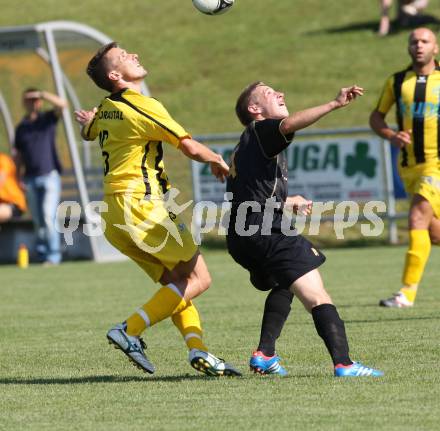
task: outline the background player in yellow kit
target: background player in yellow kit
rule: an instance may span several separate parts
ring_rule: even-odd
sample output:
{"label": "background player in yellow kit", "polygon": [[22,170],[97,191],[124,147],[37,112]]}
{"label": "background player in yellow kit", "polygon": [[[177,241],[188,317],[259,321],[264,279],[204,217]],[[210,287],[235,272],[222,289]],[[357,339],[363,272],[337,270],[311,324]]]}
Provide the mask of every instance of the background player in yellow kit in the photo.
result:
{"label": "background player in yellow kit", "polygon": [[[408,50],[413,63],[406,69],[396,73],[388,78],[377,106],[370,116],[370,125],[378,135],[390,141],[392,145],[400,148],[399,171],[407,192],[412,200],[409,215],[409,245],[404,266],[401,289],[389,299],[380,300],[380,305],[388,307],[409,307],[413,305],[425,265],[429,257],[432,243],[440,243],[440,112],[440,67],[435,58],[439,50],[435,35],[432,31],[426,28],[418,28],[409,35]],[[394,103],[396,104],[398,131],[391,129],[384,120],[386,115]]]}
{"label": "background player in yellow kit", "polygon": [[174,121],[159,101],[141,94],[141,84],[148,71],[140,64],[137,55],[128,53],[113,42],[102,47],[90,61],[86,71],[97,86],[111,93],[101,103],[98,109],[87,111],[82,110],[75,113],[77,121],[82,125],[82,136],[89,140],[99,139],[104,165],[104,198],[109,210],[103,214],[106,238],[117,248],[136,262],[155,282],[159,282],[162,286],[149,301],[122,323],[111,328],[107,334],[108,340],[123,351],[135,365],[150,373],[154,373],[154,367],[144,353],[145,346],[140,336],[145,329],[169,317],[180,331],[189,349],[189,361],[194,368],[208,375],[240,375],[233,367],[209,353],[202,339],[202,328],[197,310],[191,300],[202,293],[210,286],[211,278],[204,260],[193,241],[191,234],[170,207],[167,198],[170,185],[164,168],[162,141],[169,143],[193,160],[210,163],[212,172],[222,182],[229,169],[222,157],[191,138],[190,134]]}

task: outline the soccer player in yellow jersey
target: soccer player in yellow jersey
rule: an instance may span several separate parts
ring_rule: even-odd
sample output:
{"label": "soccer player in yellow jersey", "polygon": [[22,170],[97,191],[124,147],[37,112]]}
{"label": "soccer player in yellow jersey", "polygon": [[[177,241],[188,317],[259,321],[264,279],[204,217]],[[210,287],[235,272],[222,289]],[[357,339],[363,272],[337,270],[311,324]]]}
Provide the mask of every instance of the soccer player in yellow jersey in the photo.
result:
{"label": "soccer player in yellow jersey", "polygon": [[[399,171],[407,192],[411,199],[409,215],[409,246],[406,257],[400,291],[388,299],[381,300],[380,305],[387,307],[396,307],[400,308],[413,306],[425,265],[430,255],[431,243],[440,243],[440,71],[440,67],[435,58],[439,50],[435,35],[432,31],[426,28],[419,28],[410,33],[408,51],[413,63],[406,69],[396,73],[388,78],[377,106],[370,116],[370,125],[378,135],[390,141],[392,145],[400,148]],[[398,131],[391,129],[385,121],[385,117],[393,104],[396,104]]]}
{"label": "soccer player in yellow jersey", "polygon": [[141,84],[147,72],[140,63],[137,55],[128,53],[113,42],[102,47],[88,64],[87,72],[96,85],[110,93],[96,110],[75,112],[76,119],[82,126],[82,136],[88,140],[99,139],[104,167],[104,198],[109,210],[102,215],[105,225],[105,234],[110,243],[132,259],[156,282],[161,284],[159,290],[142,306],[122,323],[111,328],[107,334],[108,341],[121,349],[136,366],[149,373],[154,373],[154,367],[144,353],[145,345],[140,336],[145,329],[169,317],[182,334],[189,350],[189,362],[195,369],[208,375],[241,375],[233,367],[210,353],[202,339],[202,330],[198,312],[192,300],[210,287],[211,279],[206,264],[186,227],[167,204],[170,187],[164,167],[162,142],[167,142],[191,159],[210,164],[212,172],[217,178],[223,181],[229,170],[222,157],[191,138],[190,134],[173,120],[161,103],[154,99],[141,94]]}

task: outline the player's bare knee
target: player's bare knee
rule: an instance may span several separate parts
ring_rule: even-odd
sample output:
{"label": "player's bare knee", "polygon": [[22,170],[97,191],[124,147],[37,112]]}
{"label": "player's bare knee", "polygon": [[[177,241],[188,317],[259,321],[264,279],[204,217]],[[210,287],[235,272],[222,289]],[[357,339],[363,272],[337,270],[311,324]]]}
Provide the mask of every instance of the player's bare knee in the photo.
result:
{"label": "player's bare knee", "polygon": [[325,290],[318,292],[313,292],[313,294],[305,295],[300,294],[296,296],[299,298],[302,303],[305,309],[311,314],[312,309],[318,306],[325,304],[332,304],[332,299]]}
{"label": "player's bare knee", "polygon": [[431,242],[431,243],[435,245],[439,245],[440,243],[440,232],[434,231],[431,229],[429,229],[429,234]]}
{"label": "player's bare knee", "polygon": [[321,289],[323,290],[317,295],[316,296],[313,301],[313,306],[310,308],[312,308],[325,304],[332,304],[332,300],[330,296],[325,289]]}
{"label": "player's bare knee", "polygon": [[409,215],[409,225],[410,229],[421,229],[425,227],[426,228],[423,214],[419,211],[412,211]]}
{"label": "player's bare knee", "polygon": [[200,274],[194,275],[192,278],[192,282],[197,285],[197,289],[199,295],[200,294],[207,290],[210,286],[212,281],[211,277],[208,271],[207,271]]}
{"label": "player's bare knee", "polygon": [[307,303],[308,304],[304,304],[305,307],[308,312],[311,313],[312,309],[321,305],[326,304],[332,304],[331,298],[328,296],[324,297],[315,298]]}
{"label": "player's bare knee", "polygon": [[206,290],[211,286],[212,280],[211,276],[209,272],[206,272],[201,278],[201,287],[204,292]]}

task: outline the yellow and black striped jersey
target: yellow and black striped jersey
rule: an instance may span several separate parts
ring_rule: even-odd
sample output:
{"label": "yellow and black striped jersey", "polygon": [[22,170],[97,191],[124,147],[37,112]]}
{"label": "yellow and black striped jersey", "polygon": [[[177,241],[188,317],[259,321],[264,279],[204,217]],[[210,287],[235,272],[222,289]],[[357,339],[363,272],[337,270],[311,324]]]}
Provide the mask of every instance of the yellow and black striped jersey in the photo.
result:
{"label": "yellow and black striped jersey", "polygon": [[131,89],[124,89],[105,98],[102,102],[93,120],[84,127],[83,134],[86,139],[91,140],[98,138],[102,154],[104,166],[104,194],[124,193],[128,191],[135,197],[154,196],[160,196],[170,188],[167,176],[164,169],[162,141],[166,141],[177,148],[182,138],[191,136],[178,123],[174,121],[161,103],[153,98],[145,96]]}
{"label": "yellow and black striped jersey", "polygon": [[391,76],[387,80],[377,105],[376,110],[386,115],[395,102],[397,121],[399,130],[412,130],[412,143],[400,151],[400,166],[405,167],[411,167],[421,164],[440,167],[440,111],[440,68],[437,62],[435,70],[430,75],[417,75],[410,67]]}

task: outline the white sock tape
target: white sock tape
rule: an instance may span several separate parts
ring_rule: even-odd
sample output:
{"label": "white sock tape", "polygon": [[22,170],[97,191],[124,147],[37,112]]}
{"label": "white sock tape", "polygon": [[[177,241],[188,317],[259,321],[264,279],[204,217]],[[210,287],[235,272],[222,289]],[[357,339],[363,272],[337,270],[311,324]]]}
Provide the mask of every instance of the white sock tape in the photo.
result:
{"label": "white sock tape", "polygon": [[174,284],[170,283],[165,286],[169,288],[172,290],[178,295],[182,298],[183,298],[183,295],[178,288]]}
{"label": "white sock tape", "polygon": [[144,321],[147,327],[151,326],[150,325],[150,320],[146,312],[141,308],[137,310],[136,313],[140,315],[140,316]]}
{"label": "white sock tape", "polygon": [[198,334],[194,333],[190,333],[188,334],[184,337],[185,343],[188,339],[193,338],[197,338],[201,340],[203,338]]}

